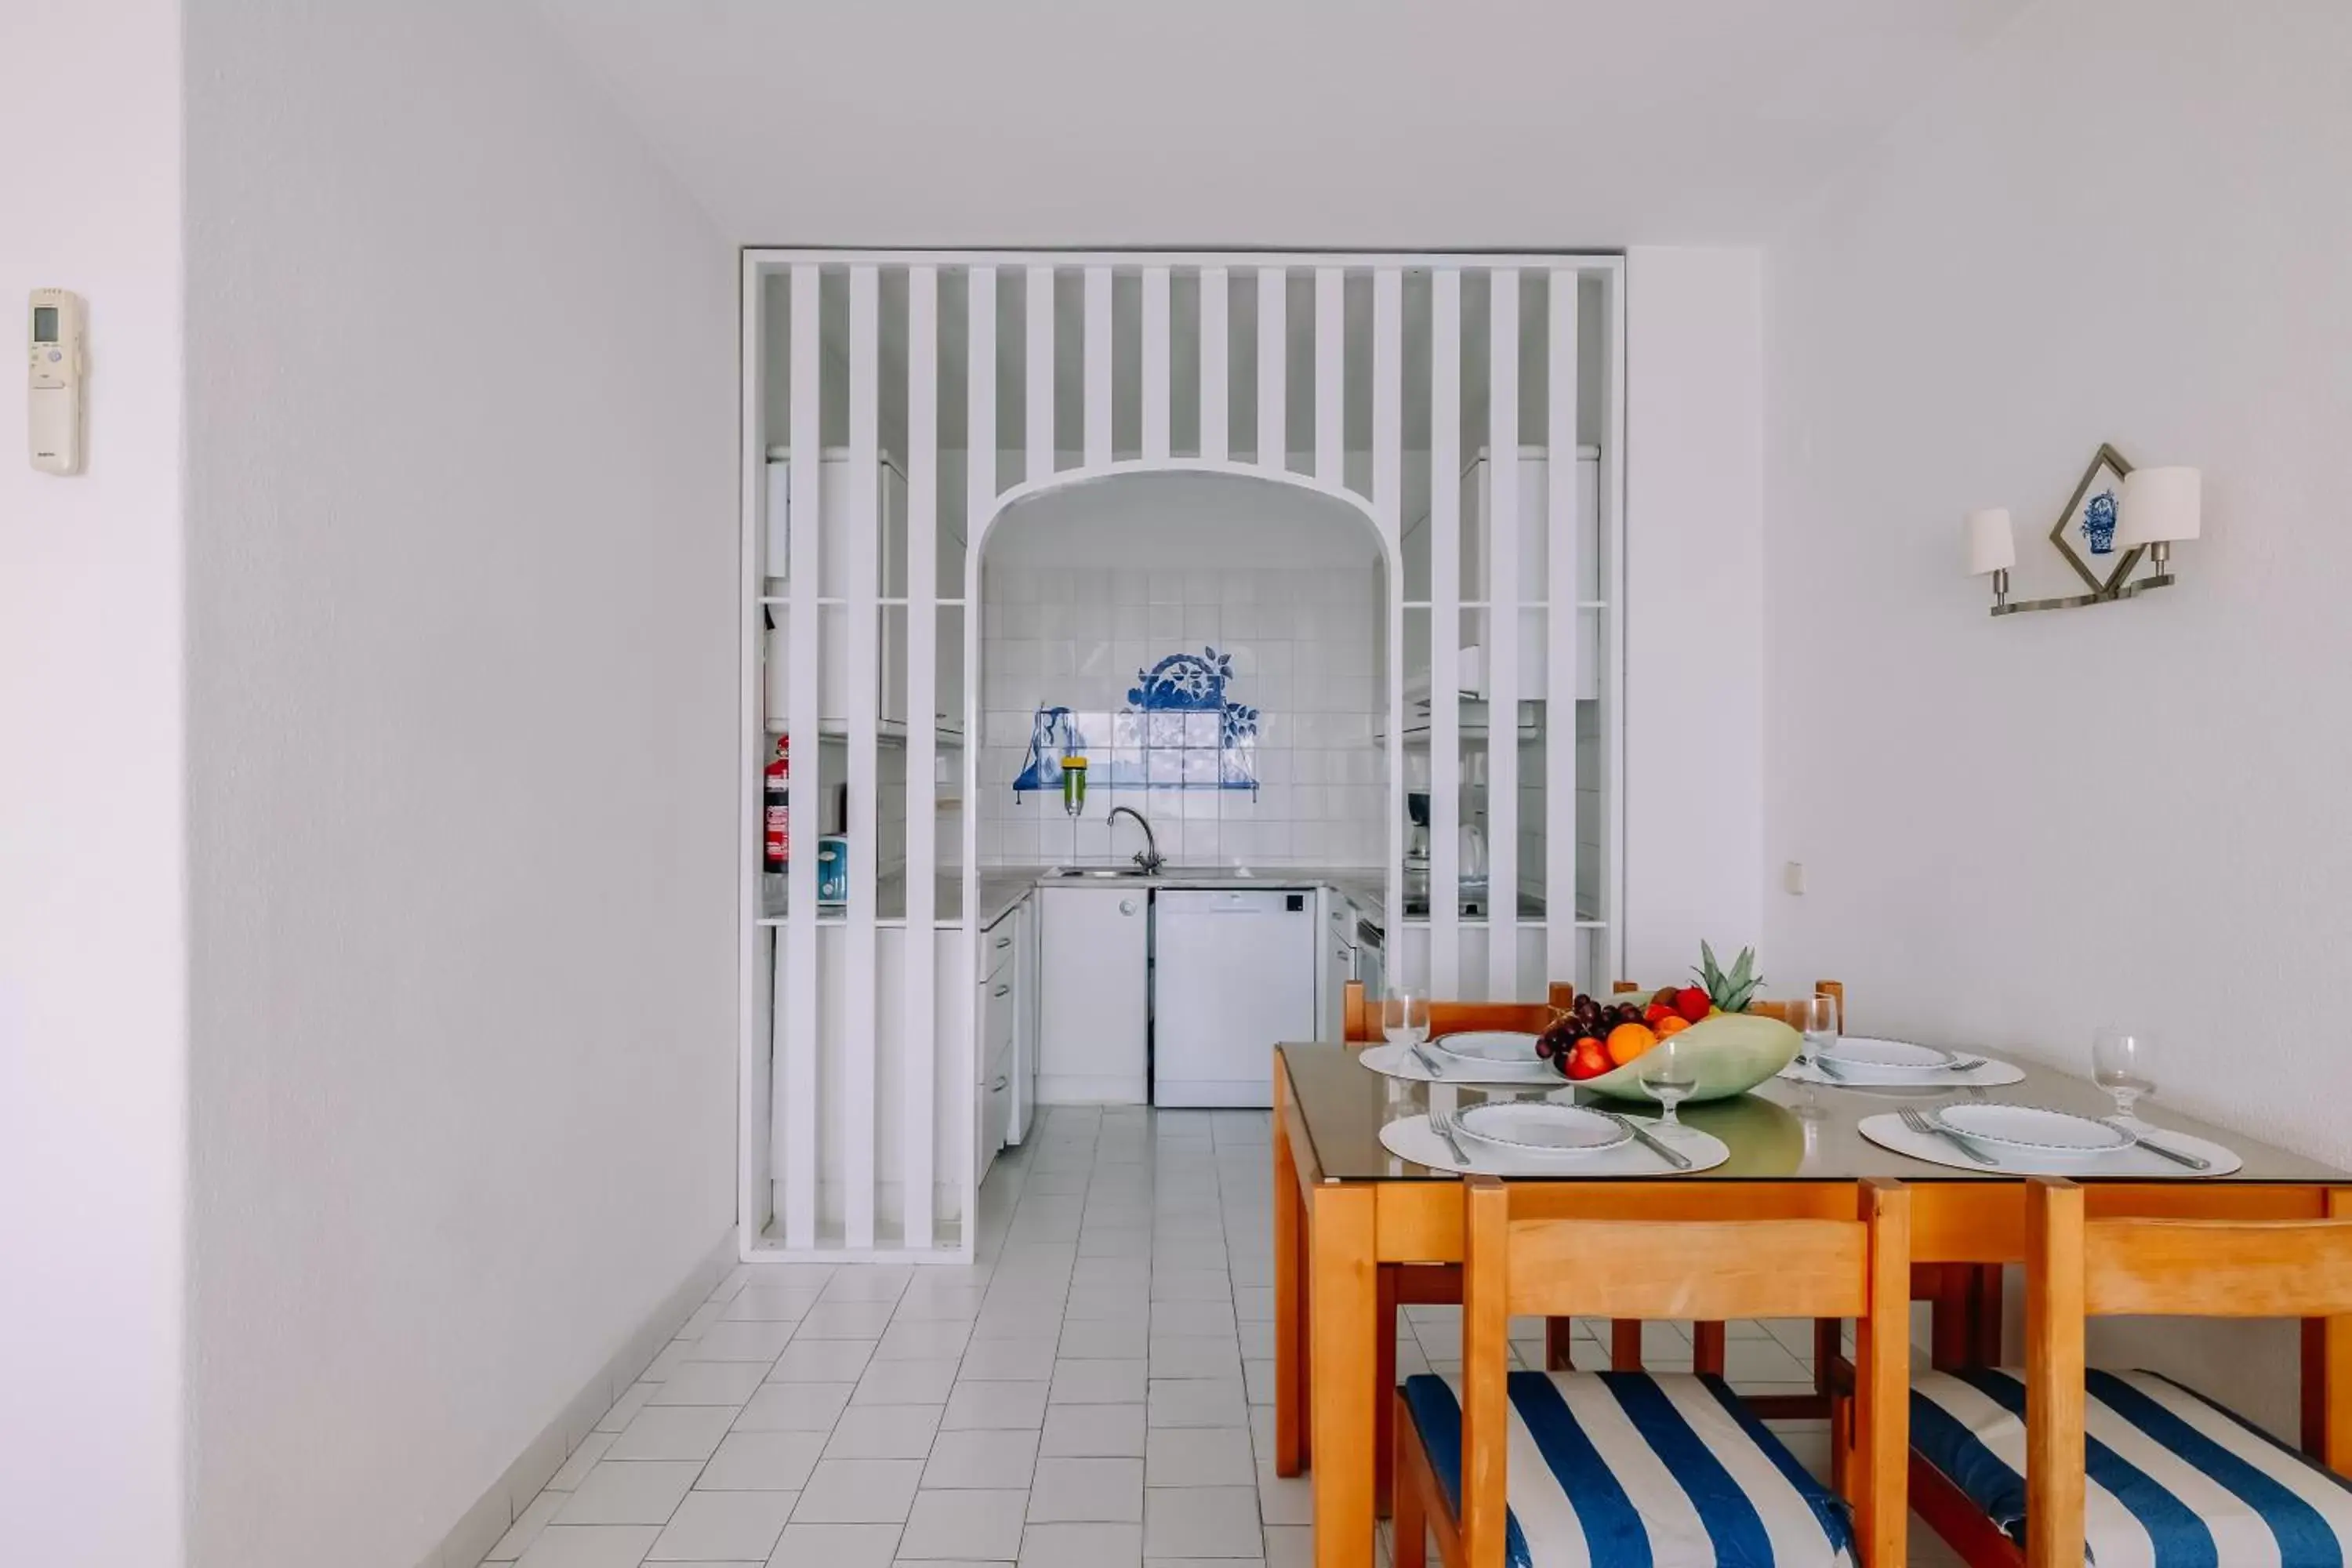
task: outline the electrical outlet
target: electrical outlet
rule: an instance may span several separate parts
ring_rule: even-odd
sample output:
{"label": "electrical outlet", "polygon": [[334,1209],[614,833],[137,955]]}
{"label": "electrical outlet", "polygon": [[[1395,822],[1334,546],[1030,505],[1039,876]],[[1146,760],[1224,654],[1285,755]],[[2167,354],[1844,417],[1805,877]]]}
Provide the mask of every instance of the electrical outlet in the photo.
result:
{"label": "electrical outlet", "polygon": [[1783,879],[1784,891],[1791,895],[1802,895],[1806,892],[1805,868],[1801,861],[1790,860],[1784,864]]}

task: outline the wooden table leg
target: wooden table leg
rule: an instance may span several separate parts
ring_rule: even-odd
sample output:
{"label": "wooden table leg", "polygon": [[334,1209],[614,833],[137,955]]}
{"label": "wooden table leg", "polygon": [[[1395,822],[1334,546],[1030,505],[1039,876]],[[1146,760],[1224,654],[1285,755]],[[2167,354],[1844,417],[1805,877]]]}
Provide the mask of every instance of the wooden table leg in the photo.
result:
{"label": "wooden table leg", "polygon": [[1273,1238],[1275,1271],[1275,1358],[1276,1365],[1275,1468],[1278,1477],[1296,1477],[1305,1469],[1308,1457],[1308,1367],[1307,1282],[1304,1267],[1308,1230],[1285,1117],[1277,1113],[1273,1120]]}
{"label": "wooden table leg", "polygon": [[1643,1326],[1639,1320],[1612,1320],[1611,1368],[1619,1372],[1643,1371]]}
{"label": "wooden table leg", "polygon": [[1972,1351],[1975,1365],[2000,1366],[2004,1359],[2004,1267],[1999,1263],[1976,1267],[1969,1314],[1972,1329]]}
{"label": "wooden table leg", "polygon": [[1973,1353],[1973,1337],[1969,1319],[1974,1295],[1972,1265],[1948,1264],[1941,1265],[1932,1298],[1930,1345],[1932,1365],[1937,1371],[1954,1372],[1969,1366]]}
{"label": "wooden table leg", "polygon": [[1323,1437],[1312,1470],[1316,1568],[1368,1568],[1374,1562],[1375,1412],[1379,1289],[1375,1255],[1375,1194],[1370,1187],[1326,1183],[1314,1189],[1310,1216],[1311,1355],[1318,1370],[1310,1383],[1311,1426]]}
{"label": "wooden table leg", "polygon": [[1693,1323],[1694,1371],[1697,1373],[1720,1377],[1724,1375],[1727,1353],[1727,1325],[1721,1321],[1698,1321]]}
{"label": "wooden table leg", "polygon": [[1574,1369],[1572,1355],[1573,1319],[1565,1317],[1554,1317],[1546,1319],[1546,1368],[1552,1371],[1569,1371]]}
{"label": "wooden table leg", "polygon": [[1392,1506],[1397,1336],[1399,1269],[1394,1266],[1377,1267],[1377,1293],[1375,1341],[1374,1410],[1377,1426],[1374,1447],[1376,1513],[1380,1517],[1389,1517]]}

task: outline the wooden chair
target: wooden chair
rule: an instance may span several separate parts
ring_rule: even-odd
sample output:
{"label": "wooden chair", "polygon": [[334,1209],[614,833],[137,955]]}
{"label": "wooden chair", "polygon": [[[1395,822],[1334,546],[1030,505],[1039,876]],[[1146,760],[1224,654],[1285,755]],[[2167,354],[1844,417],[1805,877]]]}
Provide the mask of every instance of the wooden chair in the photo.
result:
{"label": "wooden chair", "polygon": [[[1394,1387],[1397,1309],[1412,1305],[1458,1305],[1462,1300],[1462,1273],[1458,1265],[1382,1266],[1379,1269],[1378,1388]],[[1499,1030],[1539,1033],[1572,1006],[1577,994],[1572,984],[1554,982],[1548,986],[1548,1001],[1541,1003],[1431,1001],[1430,1035],[1474,1030]],[[1377,1002],[1368,999],[1362,982],[1350,980],[1343,987],[1343,1041],[1349,1045],[1376,1044],[1385,1038]],[[1384,1397],[1376,1405],[1376,1438],[1380,1458],[1376,1468],[1376,1494],[1385,1505],[1393,1480],[1388,1464],[1391,1440],[1392,1407]],[[1546,1323],[1546,1364],[1564,1368],[1571,1364],[1572,1323],[1565,1318]]]}
{"label": "wooden chair", "polygon": [[[1697,1200],[1665,1184],[1585,1191],[1476,1176],[1465,1181],[1465,1308],[1462,1395],[1435,1375],[1413,1377],[1397,1393],[1394,1568],[1425,1568],[1425,1531],[1433,1524],[1445,1568],[1501,1568],[1507,1557],[1530,1563],[1652,1561],[1656,1568],[1709,1568],[1731,1561],[1829,1566],[1851,1548],[1864,1568],[1897,1568],[1905,1555],[1909,1195],[1897,1183],[1770,1188],[1748,1195],[1743,1218],[1699,1218],[1727,1206],[1720,1193]],[[1857,1320],[1859,1446],[1847,1475],[1853,1521],[1719,1382],[1695,1374],[1508,1373],[1507,1327],[1513,1313],[1585,1314],[1627,1318],[1852,1317]]]}
{"label": "wooden chair", "polygon": [[2102,1564],[2153,1560],[2307,1568],[2352,1561],[2352,1485],[2341,1478],[2352,1456],[2352,1354],[2326,1354],[2323,1467],[2200,1395],[2156,1373],[2092,1372],[2085,1367],[2085,1319],[2098,1315],[2322,1319],[2332,1351],[2352,1331],[2352,1218],[2266,1222],[2085,1217],[2084,1190],[2063,1180],[2036,1179],[2027,1193],[2027,1366],[2024,1372],[1981,1370],[1921,1376],[1914,1392],[1912,1485],[1923,1517],[1970,1563],[2079,1568],[2087,1554]]}

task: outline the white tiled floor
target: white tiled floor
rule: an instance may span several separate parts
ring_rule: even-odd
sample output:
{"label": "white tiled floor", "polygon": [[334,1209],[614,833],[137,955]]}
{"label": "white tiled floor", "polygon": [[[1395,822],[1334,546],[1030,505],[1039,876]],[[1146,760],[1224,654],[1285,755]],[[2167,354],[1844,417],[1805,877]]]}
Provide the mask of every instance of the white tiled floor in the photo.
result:
{"label": "white tiled floor", "polygon": [[[1270,1464],[1272,1317],[1269,1125],[1265,1113],[1062,1108],[1048,1110],[1025,1147],[1001,1159],[983,1194],[980,1260],[971,1267],[746,1266],[719,1288],[485,1560],[519,1568],[635,1568],[641,1563],[767,1563],[772,1568],[1163,1568],[1261,1561],[1269,1568],[1310,1563],[1310,1484],[1275,1477]],[[1809,1388],[1809,1323],[1733,1325],[1727,1370],[1742,1389]],[[1458,1308],[1409,1308],[1400,1330],[1399,1374],[1459,1366]],[[1688,1366],[1688,1335],[1675,1324],[1651,1324],[1646,1344],[1653,1367]],[[1817,1423],[1782,1428],[1807,1464],[1823,1466],[1825,1438]],[[1912,1562],[1935,1568],[1954,1560],[1916,1527]],[[1541,1353],[1540,1322],[1518,1324],[1514,1349],[1532,1363]],[[1580,1323],[1579,1365],[1606,1364],[1593,1325]]]}

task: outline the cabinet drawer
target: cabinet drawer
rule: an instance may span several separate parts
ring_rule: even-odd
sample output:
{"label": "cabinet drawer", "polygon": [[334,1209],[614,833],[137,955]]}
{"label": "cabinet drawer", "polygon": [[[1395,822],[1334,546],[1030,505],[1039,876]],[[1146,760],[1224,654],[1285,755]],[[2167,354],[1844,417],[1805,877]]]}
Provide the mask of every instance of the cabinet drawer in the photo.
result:
{"label": "cabinet drawer", "polygon": [[984,979],[992,985],[1001,980],[1010,969],[1020,951],[1019,931],[1021,922],[1017,913],[1001,920],[994,927],[982,933],[982,964]]}
{"label": "cabinet drawer", "polygon": [[979,1058],[984,1064],[992,1060],[1000,1050],[1009,1047],[1014,1036],[1017,1017],[1016,1001],[1018,994],[1013,973],[1008,968],[983,983],[981,992],[982,1033]]}

